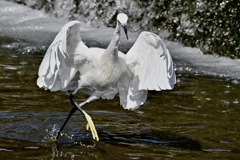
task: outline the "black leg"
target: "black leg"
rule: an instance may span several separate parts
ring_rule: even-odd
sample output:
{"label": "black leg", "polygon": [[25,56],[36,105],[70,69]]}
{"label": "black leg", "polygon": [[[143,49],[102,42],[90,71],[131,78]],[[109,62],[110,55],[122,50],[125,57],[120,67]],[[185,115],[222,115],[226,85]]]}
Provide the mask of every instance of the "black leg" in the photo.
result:
{"label": "black leg", "polygon": [[72,105],[76,107],[77,105],[77,104],[74,99],[74,95],[72,94],[70,94],[69,97],[69,99]]}
{"label": "black leg", "polygon": [[78,108],[74,106],[71,110],[67,118],[64,122],[64,123],[60,129],[57,136],[57,140],[59,138],[60,134],[69,120],[71,117],[74,112],[75,114],[75,112]]}
{"label": "black leg", "polygon": [[73,106],[73,107],[64,123],[60,129],[56,138],[57,140],[59,137],[61,132],[71,117],[73,113],[75,113],[76,110],[79,110],[85,117],[88,122],[89,127],[90,127],[93,137],[94,140],[98,141],[99,139],[94,125],[90,116],[83,110],[82,110],[81,106],[85,105],[84,104],[96,99],[100,98],[93,95],[90,97],[84,102],[82,102],[79,106],[74,99],[74,95],[72,94],[70,94],[69,97],[69,99],[71,103]]}
{"label": "black leg", "polygon": [[69,99],[71,103],[73,106],[73,107],[69,113],[68,117],[67,118],[64,122],[58,133],[57,138],[58,139],[60,135],[60,134],[69,120],[71,117],[73,113],[75,113],[78,108],[76,106],[77,104],[73,98],[74,96],[75,95],[71,94],[69,95]]}
{"label": "black leg", "polygon": [[60,134],[69,120],[71,118],[72,114],[76,112],[76,110],[78,110],[84,115],[82,112],[82,110],[77,107],[78,105],[74,99],[74,95],[72,93],[71,95],[70,93],[69,98],[70,101],[73,106],[73,107],[64,123],[60,129],[57,136],[57,140],[59,138]]}

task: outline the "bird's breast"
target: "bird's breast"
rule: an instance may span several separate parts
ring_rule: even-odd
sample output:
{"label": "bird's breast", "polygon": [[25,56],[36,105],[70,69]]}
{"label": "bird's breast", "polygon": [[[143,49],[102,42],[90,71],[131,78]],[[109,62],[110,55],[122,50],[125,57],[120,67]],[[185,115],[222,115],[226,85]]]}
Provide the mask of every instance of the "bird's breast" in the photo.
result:
{"label": "bird's breast", "polygon": [[102,65],[101,63],[100,69],[101,67],[100,75],[98,80],[98,84],[97,82],[99,88],[105,90],[103,89],[107,89],[111,87],[115,88],[119,79],[120,75],[121,77],[122,70],[119,64],[118,63],[112,64],[103,63]]}

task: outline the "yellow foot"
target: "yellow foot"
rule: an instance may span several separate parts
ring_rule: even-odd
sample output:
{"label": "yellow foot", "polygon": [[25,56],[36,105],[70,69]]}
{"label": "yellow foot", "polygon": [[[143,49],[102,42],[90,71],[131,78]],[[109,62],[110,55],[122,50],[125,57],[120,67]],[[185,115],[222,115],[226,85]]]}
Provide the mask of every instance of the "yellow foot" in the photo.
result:
{"label": "yellow foot", "polygon": [[86,130],[89,130],[90,129],[94,140],[99,141],[99,138],[97,132],[95,128],[95,126],[93,122],[91,117],[85,112],[83,110],[83,114],[84,114],[87,121],[88,122],[86,126]]}

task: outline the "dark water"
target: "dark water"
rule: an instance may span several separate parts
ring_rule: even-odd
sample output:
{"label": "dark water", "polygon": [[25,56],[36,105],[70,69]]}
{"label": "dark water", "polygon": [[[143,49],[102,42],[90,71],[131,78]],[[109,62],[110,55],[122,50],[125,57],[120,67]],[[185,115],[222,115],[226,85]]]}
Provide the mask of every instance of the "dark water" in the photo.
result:
{"label": "dark water", "polygon": [[[89,104],[84,107],[93,118],[100,138],[99,144],[95,147],[89,147],[93,144],[90,133],[86,133],[85,129],[86,121],[80,113],[75,114],[66,127],[58,145],[48,143],[47,138],[52,131],[59,128],[63,122],[71,108],[70,102],[65,94],[60,92],[56,92],[52,93],[38,88],[36,84],[37,73],[39,64],[43,56],[43,53],[23,54],[13,50],[1,49],[0,54],[1,61],[0,66],[0,149],[1,159],[90,159],[135,159],[240,159],[240,135],[239,137],[240,125],[240,85],[238,80],[222,79],[197,75],[177,74],[177,83],[173,91],[154,92],[150,92],[146,104],[135,111],[129,111],[125,110],[120,107],[118,97],[111,101],[103,100],[96,101]],[[83,94],[78,94],[76,99],[80,102],[88,97]]]}

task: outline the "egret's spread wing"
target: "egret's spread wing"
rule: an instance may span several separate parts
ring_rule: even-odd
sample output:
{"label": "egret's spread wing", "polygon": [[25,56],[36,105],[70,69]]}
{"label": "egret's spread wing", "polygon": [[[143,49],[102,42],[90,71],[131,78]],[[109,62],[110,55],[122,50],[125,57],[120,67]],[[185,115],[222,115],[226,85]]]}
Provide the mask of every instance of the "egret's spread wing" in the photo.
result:
{"label": "egret's spread wing", "polygon": [[[80,37],[80,21],[71,21],[62,27],[61,31],[57,35],[52,43],[49,47],[45,55],[39,68],[37,84],[39,87],[43,87],[52,91],[63,90],[73,90],[77,87],[77,83],[78,77],[75,76],[78,71],[81,72],[79,69],[80,65],[84,66],[84,64],[89,64],[91,60],[91,54],[89,53],[89,49],[85,46]],[[84,71],[84,67],[83,68]]]}
{"label": "egret's spread wing", "polygon": [[137,107],[145,102],[147,97],[147,90],[156,90],[158,91],[168,89],[173,89],[176,79],[171,56],[166,46],[160,37],[152,33],[148,32],[142,32],[133,46],[128,52],[126,56],[126,62],[131,71],[133,72],[134,76],[129,88],[128,94],[127,107],[125,108],[133,109],[137,108]]}

